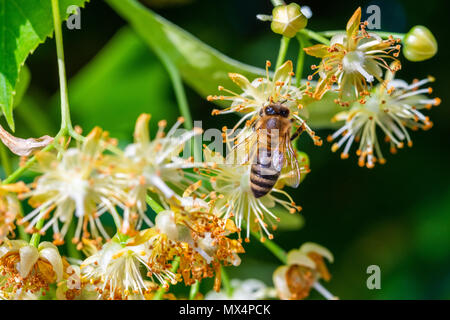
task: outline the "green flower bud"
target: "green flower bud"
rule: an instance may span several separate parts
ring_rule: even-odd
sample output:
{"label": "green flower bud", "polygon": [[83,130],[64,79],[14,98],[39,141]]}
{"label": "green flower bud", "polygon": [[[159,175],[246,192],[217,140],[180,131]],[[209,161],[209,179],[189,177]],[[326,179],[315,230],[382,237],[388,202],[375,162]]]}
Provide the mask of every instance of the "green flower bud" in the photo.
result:
{"label": "green flower bud", "polygon": [[403,53],[406,58],[411,61],[423,61],[432,58],[436,54],[438,50],[438,46],[437,42],[435,38],[429,29],[424,26],[418,25],[413,27],[406,35],[403,41]]}
{"label": "green flower bud", "polygon": [[273,17],[271,25],[271,28],[273,32],[280,34],[286,37],[291,38],[295,36],[297,32],[306,27],[308,19],[301,13],[301,8],[297,3],[292,3],[288,5],[278,6],[273,9],[272,13]]}

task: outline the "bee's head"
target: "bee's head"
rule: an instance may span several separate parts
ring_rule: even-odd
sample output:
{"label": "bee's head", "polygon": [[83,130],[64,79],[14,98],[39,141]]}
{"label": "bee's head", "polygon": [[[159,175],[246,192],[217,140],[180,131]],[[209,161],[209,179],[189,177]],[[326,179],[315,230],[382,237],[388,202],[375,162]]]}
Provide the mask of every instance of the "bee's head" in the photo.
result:
{"label": "bee's head", "polygon": [[286,118],[289,116],[289,112],[290,113],[288,108],[279,103],[274,103],[276,104],[270,104],[262,109],[261,112],[261,113],[265,115],[277,115]]}

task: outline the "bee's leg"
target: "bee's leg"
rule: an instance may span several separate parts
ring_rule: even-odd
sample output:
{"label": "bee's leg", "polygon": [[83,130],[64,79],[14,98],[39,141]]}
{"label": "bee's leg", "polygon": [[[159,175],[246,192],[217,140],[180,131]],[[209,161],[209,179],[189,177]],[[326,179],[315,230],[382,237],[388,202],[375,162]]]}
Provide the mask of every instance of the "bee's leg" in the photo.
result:
{"label": "bee's leg", "polygon": [[300,136],[303,131],[305,131],[305,125],[303,122],[302,124],[295,132],[291,137],[290,140],[292,141],[299,136]]}

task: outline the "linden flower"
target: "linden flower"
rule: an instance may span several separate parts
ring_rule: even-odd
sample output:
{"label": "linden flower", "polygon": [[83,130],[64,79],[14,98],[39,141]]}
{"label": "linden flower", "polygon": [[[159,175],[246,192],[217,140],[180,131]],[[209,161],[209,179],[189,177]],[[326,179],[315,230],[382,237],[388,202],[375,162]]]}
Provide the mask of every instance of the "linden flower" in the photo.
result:
{"label": "linden flower", "polygon": [[[245,241],[249,241],[251,230],[258,230],[261,236],[261,240],[265,241],[264,232],[271,240],[273,236],[267,227],[269,223],[274,230],[279,219],[272,211],[277,205],[288,212],[293,213],[301,211],[301,207],[296,205],[288,193],[282,190],[283,185],[283,179],[288,177],[289,173],[282,173],[277,183],[271,191],[265,196],[258,198],[255,197],[251,189],[250,182],[251,165],[229,165],[226,161],[220,154],[211,152],[209,149],[204,149],[204,154],[206,162],[217,163],[209,169],[204,169],[205,173],[211,176],[210,180],[214,193],[210,196],[215,197],[214,201],[215,207],[219,215],[225,219],[234,218],[237,228],[241,231],[244,220],[247,228]],[[304,167],[301,169],[304,173],[309,170]]]}
{"label": "linden flower", "polygon": [[29,190],[23,182],[18,183],[6,185],[0,184],[0,243],[2,243],[10,233],[12,233],[15,227],[14,222],[15,224],[16,219],[21,213],[20,203],[18,202],[17,197],[14,193],[21,193],[29,191]]}
{"label": "linden flower", "polygon": [[[74,241],[78,241],[83,230],[83,237],[89,238],[90,234],[87,229],[89,225],[93,237],[97,238],[101,235],[105,238],[110,238],[104,229],[100,220],[100,216],[107,211],[112,215],[117,226],[121,225],[121,219],[115,208],[123,199],[127,195],[118,187],[119,183],[115,181],[114,177],[102,171],[100,167],[101,155],[105,147],[104,135],[100,128],[95,128],[86,138],[81,146],[63,151],[60,160],[55,153],[47,152],[41,152],[36,155],[38,166],[36,170],[42,172],[33,185],[33,190],[23,196],[30,197],[29,204],[36,208],[21,220],[21,223],[29,222],[27,231],[32,232],[33,228],[40,219],[47,218],[50,212],[54,213],[39,232],[43,233],[52,226],[56,244],[62,244],[74,215],[78,218]],[[62,228],[58,227],[61,221]]]}
{"label": "linden flower", "polygon": [[0,300],[37,300],[38,296],[37,295],[21,289],[19,289],[14,292],[14,288],[6,288],[5,286],[7,282],[7,278],[5,277],[0,276],[0,288],[4,288],[5,289],[0,289]]}
{"label": "linden flower", "polygon": [[300,300],[306,298],[313,287],[327,299],[333,299],[336,298],[323,287],[317,280],[322,279],[329,281],[331,277],[324,262],[324,258],[333,263],[333,255],[325,248],[319,245],[312,243],[305,243],[297,250],[291,250],[287,256],[287,265],[278,267],[273,274],[273,281],[280,299],[287,300]]}
{"label": "linden flower", "polygon": [[249,279],[243,280],[233,279],[230,284],[233,289],[230,296],[226,291],[222,290],[218,292],[212,291],[208,292],[205,297],[205,300],[261,300],[267,298],[269,295],[269,290],[265,284],[261,281],[256,279]]}
{"label": "linden flower", "polygon": [[328,141],[339,139],[332,147],[333,152],[346,144],[340,158],[348,159],[348,153],[354,141],[359,142],[359,147],[357,151],[359,165],[372,168],[377,161],[384,165],[385,161],[377,137],[377,126],[386,135],[386,141],[390,143],[391,152],[395,153],[398,148],[402,148],[405,141],[411,148],[412,142],[407,128],[414,130],[422,129],[426,130],[432,127],[432,122],[419,110],[428,109],[441,103],[439,98],[430,99],[425,95],[432,92],[431,88],[420,88],[421,86],[433,81],[432,76],[408,85],[404,80],[393,79],[394,74],[388,73],[387,77],[388,85],[381,84],[377,86],[365,104],[355,103],[349,111],[339,113],[334,117],[334,121],[345,121],[344,125],[332,135],[328,137]]}
{"label": "linden flower", "polygon": [[228,100],[232,101],[231,107],[221,110],[213,110],[212,115],[240,112],[245,114],[227,136],[231,136],[241,124],[245,122],[248,126],[259,117],[259,113],[263,108],[272,103],[281,103],[290,110],[290,116],[299,126],[303,126],[308,133],[318,145],[320,140],[300,116],[299,113],[303,107],[300,103],[303,95],[303,90],[291,84],[294,75],[292,61],[288,60],[276,70],[271,81],[268,69],[271,65],[269,61],[266,62],[266,78],[257,78],[251,82],[243,75],[235,73],[230,73],[229,76],[233,82],[237,84],[243,91],[241,94],[235,93],[219,85],[219,91],[224,91],[231,94],[231,96],[208,96],[208,101],[221,100]]}
{"label": "linden flower", "polygon": [[[124,213],[125,218],[131,215],[133,210],[137,211],[139,216],[147,225],[152,226],[152,222],[148,218],[145,213],[147,208],[146,201],[147,191],[155,192],[161,196],[163,205],[169,200],[173,200],[177,195],[171,188],[183,189],[191,183],[190,174],[182,170],[197,167],[204,164],[194,162],[192,157],[185,159],[179,156],[184,149],[185,145],[192,137],[201,133],[201,129],[197,128],[190,131],[185,131],[180,135],[176,135],[180,125],[184,122],[183,118],[179,118],[175,125],[165,135],[164,131],[166,124],[165,120],[158,123],[159,128],[154,139],[150,141],[148,125],[150,118],[150,114],[142,114],[137,121],[134,134],[134,143],[128,146],[125,150],[122,167],[117,169],[116,175],[121,177],[127,179],[129,188],[128,197],[129,204]],[[126,232],[127,227],[121,231]]]}
{"label": "linden flower", "polygon": [[81,274],[79,265],[83,262],[80,260],[71,258],[72,261],[77,265],[71,265],[65,260],[63,261],[65,270],[64,277],[63,281],[58,282],[55,294],[57,299],[59,300],[92,300],[96,298],[93,296],[89,299],[89,295],[90,291],[82,291]]}
{"label": "linden flower", "polygon": [[97,299],[142,299],[154,289],[155,285],[144,279],[143,270],[151,272],[151,267],[147,264],[151,254],[151,249],[148,243],[131,239],[124,240],[117,236],[104,245],[101,250],[96,252],[85,260],[80,267],[82,279],[85,282],[92,286],[97,293]]}
{"label": "linden flower", "polygon": [[[227,237],[238,230],[232,221],[219,218],[215,214],[207,212],[205,207],[200,207],[195,204],[191,207],[179,208],[181,207],[172,207],[172,209],[158,213],[155,226],[160,232],[166,234],[170,240],[174,241],[180,244],[180,264],[179,271],[183,277],[185,284],[190,285],[194,284],[196,280],[200,280],[206,277],[211,277],[216,273],[215,286],[216,291],[220,288],[220,264],[239,266],[241,260],[237,254],[245,252],[239,241]],[[197,203],[195,200],[190,202]]]}
{"label": "linden flower", "polygon": [[0,247],[0,275],[4,277],[0,290],[6,298],[14,297],[16,294],[37,293],[42,289],[44,290],[43,294],[50,289],[48,285],[63,280],[63,262],[57,248],[51,242],[41,242],[37,248],[30,245],[25,241],[21,240],[9,240]]}
{"label": "linden flower", "polygon": [[[315,99],[320,99],[327,91],[331,89],[333,84],[337,83],[339,87],[339,99],[335,101],[346,107],[351,102],[368,95],[368,83],[372,83],[376,79],[381,82],[383,69],[392,70],[394,71],[400,69],[400,64],[396,58],[399,54],[400,45],[397,43],[401,40],[391,38],[383,41],[378,35],[371,33],[365,32],[365,23],[360,26],[361,16],[361,8],[358,8],[347,23],[346,34],[338,34],[332,37],[329,45],[318,44],[304,49],[307,54],[323,59],[318,66],[312,65],[312,70],[318,69],[314,74],[318,73],[320,78],[312,95]],[[392,59],[397,62],[391,67],[387,64],[386,59]],[[311,80],[312,76],[308,78]]]}

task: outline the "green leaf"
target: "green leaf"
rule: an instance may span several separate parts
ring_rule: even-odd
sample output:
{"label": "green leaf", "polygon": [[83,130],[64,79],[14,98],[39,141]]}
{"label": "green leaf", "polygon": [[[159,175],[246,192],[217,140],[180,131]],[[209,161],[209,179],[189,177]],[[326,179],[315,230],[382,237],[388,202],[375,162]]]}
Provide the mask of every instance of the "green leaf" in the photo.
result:
{"label": "green leaf", "polygon": [[[90,130],[95,126],[99,126],[110,132],[111,136],[124,141],[131,139],[135,122],[139,114],[146,112],[152,115],[151,128],[156,129],[158,120],[165,119],[170,123],[176,120],[178,109],[167,107],[175,104],[169,77],[159,61],[134,31],[129,28],[124,28],[118,32],[98,54],[74,77],[69,82],[69,93],[74,121],[86,131]],[[51,104],[56,106],[59,102],[59,96],[54,96]]]}
{"label": "green leaf", "polygon": [[[20,72],[28,55],[34,51],[40,43],[44,42],[53,32],[53,22],[51,4],[51,0],[0,0],[0,108],[4,115],[11,129],[14,130],[13,107],[13,101]],[[66,11],[69,6],[74,5],[82,7],[87,0],[60,0],[60,7],[61,17],[65,19],[70,15]]]}
{"label": "green leaf", "polygon": [[202,42],[192,35],[148,9],[135,0],[106,0],[123,18],[127,20],[136,31],[162,61],[169,59],[177,68],[185,81],[202,96],[219,93],[217,89],[219,84],[225,87],[234,87],[233,83],[228,76],[228,72],[235,72],[240,73],[251,79],[265,75],[265,70],[244,64],[228,57]]}

